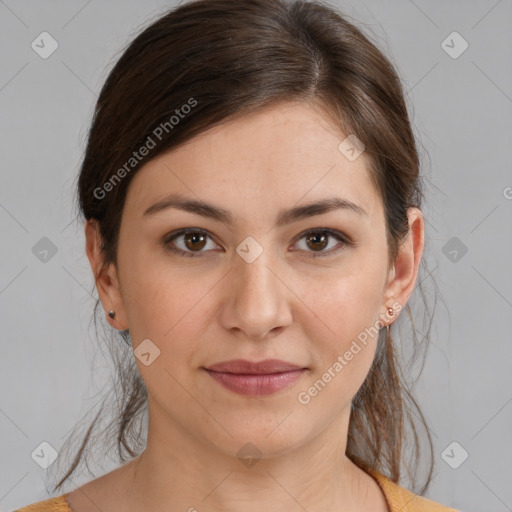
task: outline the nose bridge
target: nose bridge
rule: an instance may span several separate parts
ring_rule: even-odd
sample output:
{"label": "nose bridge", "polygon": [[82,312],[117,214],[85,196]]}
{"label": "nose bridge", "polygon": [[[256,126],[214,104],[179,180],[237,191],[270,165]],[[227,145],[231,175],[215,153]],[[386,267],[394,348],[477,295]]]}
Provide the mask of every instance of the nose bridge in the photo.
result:
{"label": "nose bridge", "polygon": [[235,265],[234,271],[237,277],[236,296],[239,307],[252,307],[258,305],[261,312],[276,299],[276,293],[279,293],[275,282],[277,278],[271,270],[272,266],[270,255],[270,251],[263,251],[254,261],[248,262],[241,258]]}
{"label": "nose bridge", "polygon": [[266,293],[270,285],[271,288],[276,277],[270,269],[272,264],[267,254],[263,255],[263,254],[250,263],[244,261],[238,262],[237,271],[240,276],[240,285],[256,292],[257,294],[261,292]]}
{"label": "nose bridge", "polygon": [[[256,259],[246,258],[237,254],[233,265],[232,274],[233,284],[230,305],[233,315],[232,327],[235,326],[244,331],[251,337],[259,338],[269,331],[288,323],[289,317],[285,287],[278,276],[275,269],[278,265],[273,260],[270,250],[262,250]],[[256,248],[249,243],[249,252]],[[248,249],[242,243],[242,249]]]}

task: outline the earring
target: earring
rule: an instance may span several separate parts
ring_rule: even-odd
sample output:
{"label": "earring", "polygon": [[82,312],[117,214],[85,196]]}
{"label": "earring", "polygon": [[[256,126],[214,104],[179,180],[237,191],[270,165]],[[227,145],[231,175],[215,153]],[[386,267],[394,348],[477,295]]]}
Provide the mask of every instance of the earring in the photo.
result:
{"label": "earring", "polygon": [[112,319],[114,319],[115,315],[115,312],[112,310],[111,309],[108,313],[109,317]]}
{"label": "earring", "polygon": [[[392,307],[388,307],[387,311],[389,316],[394,316],[395,314],[395,312],[393,308]],[[390,324],[388,324],[386,325],[387,333],[386,331],[387,339],[389,339]]]}

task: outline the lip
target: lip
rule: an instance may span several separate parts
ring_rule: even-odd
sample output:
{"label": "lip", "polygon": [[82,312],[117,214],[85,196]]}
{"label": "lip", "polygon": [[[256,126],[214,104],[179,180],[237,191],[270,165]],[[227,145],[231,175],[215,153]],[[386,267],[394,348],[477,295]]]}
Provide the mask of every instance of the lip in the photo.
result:
{"label": "lip", "polygon": [[269,359],[257,362],[253,362],[242,359],[236,359],[214,364],[207,367],[205,369],[218,372],[240,374],[270,374],[293,371],[303,369],[303,367],[278,359]]}
{"label": "lip", "polygon": [[254,362],[238,359],[215,364],[204,368],[207,373],[217,382],[233,392],[247,396],[260,396],[275,393],[292,385],[306,372],[306,368],[295,365],[285,361],[274,359],[270,359],[258,362]]}

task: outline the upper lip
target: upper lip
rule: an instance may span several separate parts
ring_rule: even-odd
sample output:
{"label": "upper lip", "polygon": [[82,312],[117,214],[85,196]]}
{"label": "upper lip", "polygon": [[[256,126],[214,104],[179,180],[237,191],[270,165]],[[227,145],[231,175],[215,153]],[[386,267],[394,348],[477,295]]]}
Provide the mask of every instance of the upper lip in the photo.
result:
{"label": "upper lip", "polygon": [[303,367],[284,361],[276,359],[269,359],[257,362],[253,362],[241,359],[237,359],[218,363],[206,367],[207,370],[226,373],[247,374],[269,374],[300,370],[304,368]]}

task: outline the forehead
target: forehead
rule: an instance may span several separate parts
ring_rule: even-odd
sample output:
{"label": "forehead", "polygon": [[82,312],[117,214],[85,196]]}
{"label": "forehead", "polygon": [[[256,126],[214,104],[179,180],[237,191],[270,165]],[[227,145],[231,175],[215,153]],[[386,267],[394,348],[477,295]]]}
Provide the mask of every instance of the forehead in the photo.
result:
{"label": "forehead", "polygon": [[305,103],[286,103],[269,107],[257,112],[228,121],[204,132],[177,148],[158,156],[141,167],[130,184],[126,205],[140,216],[147,207],[172,192],[222,205],[232,205],[242,207],[247,215],[269,210],[273,211],[299,202],[308,202],[336,194],[362,206],[371,218],[380,201],[369,177],[368,161],[363,153],[352,162],[340,151],[339,145],[347,137],[317,109]]}

